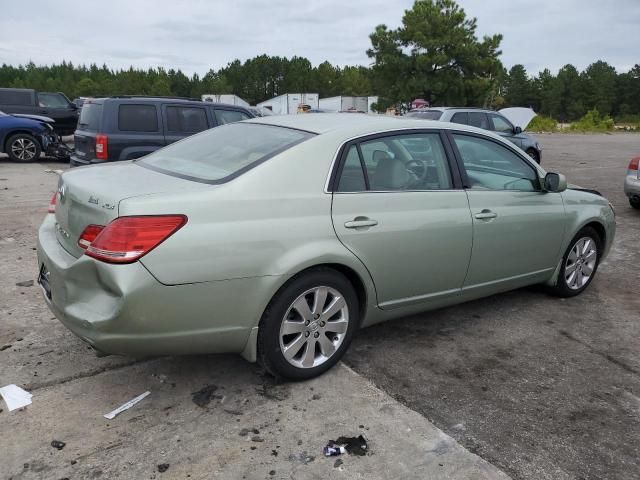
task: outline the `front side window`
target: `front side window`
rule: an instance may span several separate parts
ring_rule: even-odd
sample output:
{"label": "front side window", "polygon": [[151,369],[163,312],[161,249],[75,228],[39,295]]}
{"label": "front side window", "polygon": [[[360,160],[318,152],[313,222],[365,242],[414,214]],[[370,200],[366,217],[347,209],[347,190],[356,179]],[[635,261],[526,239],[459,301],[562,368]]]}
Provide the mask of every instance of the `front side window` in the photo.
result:
{"label": "front side window", "polygon": [[[354,191],[367,189],[373,191],[443,190],[452,188],[452,180],[446,155],[438,133],[418,133],[412,134],[389,136],[359,143],[361,158],[357,157],[358,151],[354,145],[348,151],[337,191]],[[362,173],[366,178],[360,178]]]}
{"label": "front side window", "polygon": [[220,110],[216,109],[215,114],[218,125],[222,125],[236,122],[248,119],[250,117],[244,113],[239,111],[231,110]]}
{"label": "front side window", "polygon": [[118,121],[118,129],[121,131],[148,132],[154,132],[158,131],[158,122],[156,106],[152,105],[123,104],[119,106]]}
{"label": "front side window", "polygon": [[67,98],[60,94],[56,93],[38,93],[38,101],[40,107],[53,108],[70,108],[70,103]]}
{"label": "front side window", "polygon": [[163,173],[203,183],[224,183],[271,157],[288,149],[312,136],[310,133],[282,127],[244,123],[235,123],[229,125],[217,127],[187,138],[152,153],[137,162],[141,166]]}
{"label": "front side window", "polygon": [[493,130],[502,133],[513,133],[514,129],[510,122],[509,122],[503,117],[499,115],[495,114],[490,114],[490,118],[492,122],[493,126]]}
{"label": "front side window", "polygon": [[166,108],[167,118],[167,129],[172,132],[195,133],[205,130],[209,128],[205,108],[185,107],[169,106]]}
{"label": "front side window", "polygon": [[503,190],[536,191],[540,189],[538,174],[535,169],[522,158],[507,148],[493,141],[467,135],[453,134],[454,140],[463,162],[471,188],[487,190]]}

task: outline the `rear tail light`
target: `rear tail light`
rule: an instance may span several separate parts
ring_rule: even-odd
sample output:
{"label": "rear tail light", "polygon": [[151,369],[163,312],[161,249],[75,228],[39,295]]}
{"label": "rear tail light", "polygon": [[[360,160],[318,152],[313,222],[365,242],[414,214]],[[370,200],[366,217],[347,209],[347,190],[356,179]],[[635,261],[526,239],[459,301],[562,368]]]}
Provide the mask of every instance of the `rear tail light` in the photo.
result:
{"label": "rear tail light", "polygon": [[93,225],[93,224],[86,227],[82,233],[78,241],[78,245],[83,249],[87,249],[96,238],[98,235],[105,227],[101,225]]}
{"label": "rear tail light", "polygon": [[158,216],[137,216],[119,217],[105,227],[86,248],[85,254],[103,262],[122,264],[134,262],[152,250],[178,230],[187,222],[187,217],[183,215],[162,215]]}
{"label": "rear tail light", "polygon": [[106,160],[108,159],[108,136],[103,134],[97,134],[96,137],[96,142],[95,146],[96,156],[97,159]]}
{"label": "rear tail light", "polygon": [[628,169],[630,172],[632,175],[634,170],[635,171],[635,175],[640,179],[640,157],[634,157],[629,164]]}
{"label": "rear tail light", "polygon": [[48,208],[48,213],[51,214],[55,214],[56,207],[57,201],[57,193],[58,192],[54,193],[50,201]]}

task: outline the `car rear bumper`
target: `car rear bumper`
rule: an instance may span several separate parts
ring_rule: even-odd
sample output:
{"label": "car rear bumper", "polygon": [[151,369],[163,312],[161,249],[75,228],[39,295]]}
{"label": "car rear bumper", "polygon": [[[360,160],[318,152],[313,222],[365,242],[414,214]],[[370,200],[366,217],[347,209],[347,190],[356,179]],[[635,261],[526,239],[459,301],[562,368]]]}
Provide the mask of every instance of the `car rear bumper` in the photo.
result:
{"label": "car rear bumper", "polygon": [[640,197],[640,180],[636,172],[632,171],[633,173],[629,174],[625,177],[624,188],[624,192],[629,198]]}
{"label": "car rear bumper", "polygon": [[49,214],[39,229],[37,254],[39,268],[48,274],[44,280],[39,279],[47,304],[56,317],[77,336],[101,352],[136,356],[242,352],[245,348],[251,329],[258,324],[264,305],[259,308],[258,293],[265,289],[264,277],[169,286],[159,283],[140,262],[124,265],[115,265],[103,263],[86,256],[75,258],[62,248],[55,236],[55,217]]}
{"label": "car rear bumper", "polygon": [[70,156],[70,167],[82,166],[105,163],[105,160],[90,159],[82,158],[75,153]]}

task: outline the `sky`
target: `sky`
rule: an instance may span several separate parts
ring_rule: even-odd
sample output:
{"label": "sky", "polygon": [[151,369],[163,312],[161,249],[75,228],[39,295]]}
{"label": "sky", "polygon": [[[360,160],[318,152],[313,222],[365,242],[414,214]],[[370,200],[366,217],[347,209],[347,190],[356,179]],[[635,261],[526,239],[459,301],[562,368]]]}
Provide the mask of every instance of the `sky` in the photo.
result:
{"label": "sky", "polygon": [[[263,53],[289,57],[296,55],[306,57],[315,65],[327,60],[336,65],[370,65],[366,52],[370,45],[368,36],[381,22],[392,28],[399,27],[404,10],[412,6],[414,0],[315,0],[311,2],[296,0],[111,0],[98,2],[93,0],[29,0],[28,5],[29,14],[25,14],[25,4],[14,0],[0,0],[0,64],[52,64],[67,60],[75,64],[106,63],[110,68],[147,67],[181,68],[187,74],[204,74],[211,68],[218,69],[237,58],[243,61]],[[640,0],[458,0],[468,15],[478,18],[478,36],[500,33],[504,35],[501,60],[507,68],[521,62],[532,75],[547,67],[554,73],[565,64],[571,63],[581,70],[598,59],[606,60],[620,71],[627,71],[640,61]]]}

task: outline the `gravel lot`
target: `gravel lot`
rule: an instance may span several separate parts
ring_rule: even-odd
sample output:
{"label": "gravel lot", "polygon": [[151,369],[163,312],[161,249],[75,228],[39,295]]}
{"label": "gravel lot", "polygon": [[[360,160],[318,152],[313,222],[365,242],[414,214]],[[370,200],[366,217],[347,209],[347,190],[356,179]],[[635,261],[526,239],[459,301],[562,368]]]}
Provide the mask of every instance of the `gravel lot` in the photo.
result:
{"label": "gravel lot", "polygon": [[[359,376],[342,366],[312,383],[275,385],[255,367],[231,355],[136,361],[122,357],[97,358],[51,316],[42,301],[38,287],[16,287],[15,283],[35,278],[35,235],[58,178],[46,169],[67,168],[64,164],[44,161],[29,165],[14,165],[0,158],[0,384],[15,383],[33,391],[34,405],[21,412],[0,412],[0,478],[439,478],[507,478],[498,469],[517,479],[636,479],[640,477],[640,304],[637,269],[640,233],[640,212],[630,209],[621,187],[629,158],[640,153],[640,135],[542,135],[544,167],[566,174],[570,182],[602,191],[617,208],[618,230],[615,245],[590,288],[582,296],[567,300],[554,299],[537,289],[525,289],[369,328],[358,335],[345,361]],[[321,447],[333,435],[360,433],[369,436],[373,455],[363,458],[345,457],[342,467],[321,458]],[[148,389],[153,391],[147,400],[108,423],[100,415]],[[218,386],[205,410],[192,403],[192,393],[211,385]],[[241,428],[257,428],[260,440],[238,434]],[[68,443],[61,452],[48,445],[54,438]],[[464,451],[450,437],[497,468]],[[167,473],[159,473],[156,466],[170,463]],[[441,434],[430,422],[451,436]]]}

